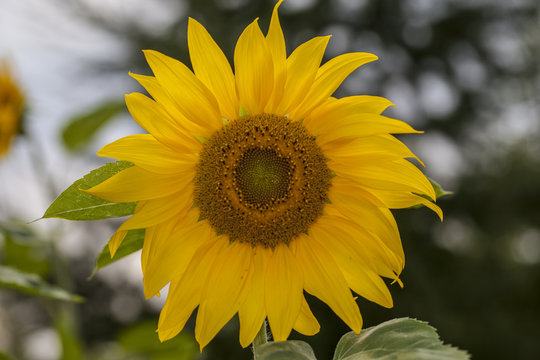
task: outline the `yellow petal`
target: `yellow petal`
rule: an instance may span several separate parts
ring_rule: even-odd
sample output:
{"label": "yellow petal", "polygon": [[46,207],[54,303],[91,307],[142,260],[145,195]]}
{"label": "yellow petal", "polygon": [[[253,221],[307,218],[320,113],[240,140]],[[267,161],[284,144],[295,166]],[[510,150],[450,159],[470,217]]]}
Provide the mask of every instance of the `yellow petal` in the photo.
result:
{"label": "yellow petal", "polygon": [[193,186],[190,182],[186,187],[177,193],[167,197],[140,202],[139,203],[133,215],[121,225],[119,229],[123,230],[138,229],[146,228],[160,223],[166,221],[174,216],[179,217],[185,216],[186,213],[193,204]]}
{"label": "yellow petal", "polygon": [[222,116],[231,120],[238,118],[238,101],[236,93],[235,80],[231,67],[226,57],[207,31],[200,23],[189,17],[188,28],[188,44],[191,61],[194,72],[198,79],[210,89],[216,97]]}
{"label": "yellow petal", "polygon": [[423,162],[404,144],[391,135],[386,134],[364,137],[348,142],[347,146],[331,147],[325,148],[325,155],[334,161],[345,165],[352,163],[365,163],[369,162],[373,163],[406,158],[414,158],[423,165]]}
{"label": "yellow petal", "polygon": [[172,174],[185,173],[190,171],[194,172],[194,168],[198,158],[190,149],[186,149],[186,153],[177,152],[157,141],[152,135],[146,134],[138,134],[125,137],[108,144],[101,148],[97,154],[100,156],[114,158],[120,160],[129,161],[146,170],[161,174]]}
{"label": "yellow petal", "polygon": [[291,117],[295,119],[303,119],[316,107],[323,103],[326,99],[332,95],[347,76],[363,64],[376,60],[377,56],[367,53],[347,53],[334,58],[325,63],[319,70],[314,83],[301,105],[291,113]]}
{"label": "yellow petal", "polygon": [[283,0],[279,0],[274,7],[267,36],[266,39],[272,56],[274,72],[274,84],[272,94],[265,108],[265,112],[270,113],[274,113],[283,96],[283,91],[285,84],[287,72],[286,71],[286,46],[282,29],[280,23],[278,13],[278,9]]}
{"label": "yellow petal", "polygon": [[383,201],[371,192],[363,188],[353,181],[349,179],[341,177],[334,177],[332,180],[332,186],[330,190],[329,195],[335,200],[339,200],[339,198],[348,197],[353,197],[357,200],[354,201],[368,201],[374,206],[382,208],[386,207]]}
{"label": "yellow petal", "polygon": [[388,209],[382,207],[378,207],[361,194],[359,189],[352,188],[340,188],[334,185],[330,190],[329,197],[333,206],[342,214],[366,229],[375,234],[384,241],[390,249],[398,255],[402,256],[403,252],[398,229],[394,219],[390,217]]}
{"label": "yellow petal", "polygon": [[259,27],[257,20],[254,20],[243,32],[239,38],[235,49],[234,58],[236,81],[240,104],[246,109],[249,114],[257,114],[262,113],[272,93],[274,78],[274,74],[272,56],[266,40],[263,35]]}
{"label": "yellow petal", "polygon": [[374,189],[398,191],[412,192],[428,196],[435,201],[436,196],[432,185],[422,172],[412,163],[404,159],[400,159],[379,164],[359,164],[349,163],[345,165],[331,161],[328,165],[335,173],[351,179],[363,186]]}
{"label": "yellow petal", "polygon": [[169,119],[180,129],[185,141],[189,143],[194,141],[199,142],[192,134],[198,134],[204,136],[208,133],[208,129],[201,125],[187,119],[185,115],[182,114],[169,94],[161,85],[155,77],[151,76],[147,76],[130,73],[130,76],[139,82],[148,92],[159,106],[161,111],[166,114]]}
{"label": "yellow petal", "polygon": [[403,270],[404,259],[398,256],[375,234],[349,219],[343,216],[332,206],[328,206],[325,210],[328,214],[320,218],[317,223],[310,228],[310,234],[315,234],[321,232],[328,238],[337,243],[337,246],[346,248],[352,258],[356,261],[364,263],[371,267],[378,275],[393,279]]}
{"label": "yellow petal", "polygon": [[310,336],[314,335],[319,332],[320,326],[317,320],[311,311],[307,302],[303,297],[302,302],[301,310],[295,323],[294,328],[295,330],[304,335]]}
{"label": "yellow petal", "polygon": [[[151,227],[145,229],[145,236],[142,249],[141,256],[141,264],[143,275],[146,273],[147,266],[151,255],[155,254],[155,245],[161,241],[167,239],[173,230],[177,223],[177,219],[171,219]],[[147,298],[151,297],[157,293],[158,290],[151,294],[144,293],[147,295]],[[136,206],[140,206],[141,202]]]}
{"label": "yellow petal", "polygon": [[181,279],[171,283],[166,303],[161,312],[158,325],[158,334],[161,341],[167,340],[175,336],[181,331],[190,315],[200,302],[202,293],[204,289],[209,272],[212,268],[212,265],[226,244],[226,241],[215,241],[199,248]]}
{"label": "yellow petal", "polygon": [[305,236],[301,236],[294,241],[297,243],[297,257],[299,266],[302,268],[304,275],[304,286],[307,291],[329,305],[332,309],[354,332],[359,333],[362,327],[362,319],[357,305],[353,297],[346,281],[339,267],[327,252],[326,249],[322,248],[316,241],[309,241],[310,239]]}
{"label": "yellow petal", "polygon": [[443,214],[441,209],[437,205],[421,196],[409,192],[397,191],[393,191],[377,190],[373,189],[372,192],[389,208],[395,209],[406,208],[418,205],[423,205],[427,207],[436,213],[439,217],[442,222],[443,219]]}
{"label": "yellow petal", "polygon": [[389,106],[394,106],[391,102],[385,98],[381,97],[364,95],[360,95],[356,96],[352,96],[339,99],[334,99],[330,101],[326,101],[322,104],[314,109],[305,119],[305,123],[309,123],[311,127],[318,128],[328,126],[332,126],[335,119],[339,119],[353,114],[366,113],[380,114]]}
{"label": "yellow petal", "polygon": [[265,287],[265,275],[267,259],[271,256],[271,250],[260,247],[253,248],[253,259],[249,283],[245,286],[242,302],[239,309],[240,333],[239,338],[241,346],[246,347],[252,343],[262,324],[266,316],[265,305],[265,297],[264,293]]}
{"label": "yellow petal", "polygon": [[[314,38],[304,43],[294,50],[287,60],[287,75],[283,97],[277,111],[278,114],[288,114],[301,103],[312,86],[314,81],[330,36]],[[296,120],[301,119],[292,118]]]}
{"label": "yellow petal", "polygon": [[[157,227],[154,231],[149,233],[147,237],[152,237],[151,242],[148,247],[148,258],[143,274],[144,293],[146,297],[151,297],[169,282],[179,277],[183,274],[195,253],[195,251],[206,243],[213,241],[212,229],[208,225],[203,222],[198,222],[192,217],[187,217],[180,220],[172,230],[166,228],[166,223],[163,228]],[[146,236],[143,249],[146,245]]]}
{"label": "yellow petal", "polygon": [[328,127],[313,127],[309,124],[305,124],[307,128],[315,135],[319,135],[316,142],[322,147],[326,147],[326,144],[333,141],[345,139],[353,140],[359,137],[382,134],[418,133],[422,133],[414,129],[409,125],[402,121],[374,114],[365,113],[363,114],[354,114],[341,118],[328,118]]}
{"label": "yellow petal", "polygon": [[108,245],[111,258],[113,258],[120,245],[127,234],[127,231],[123,231],[118,229],[109,240]]}
{"label": "yellow petal", "polygon": [[200,143],[191,135],[187,136],[185,129],[178,125],[164,109],[159,103],[139,93],[130,93],[125,98],[127,107],[135,120],[140,126],[154,136],[159,141],[172,149],[180,152],[184,152],[186,148],[193,149],[200,147]]}
{"label": "yellow petal", "polygon": [[205,285],[205,290],[202,295],[201,304],[198,311],[195,332],[196,338],[200,345],[201,350],[205,347],[218,332],[232,317],[238,310],[240,301],[240,297],[247,280],[252,261],[252,250],[250,245],[234,242],[223,249],[212,264],[212,268],[209,274],[208,279]]}
{"label": "yellow petal", "polygon": [[222,120],[217,102],[214,96],[202,82],[181,62],[155,51],[145,49],[144,53],[148,62],[158,81],[169,95],[181,113],[189,120],[203,127],[214,131],[222,128]]}
{"label": "yellow petal", "polygon": [[311,233],[313,240],[319,242],[334,259],[341,269],[349,287],[358,294],[378,304],[389,308],[393,306],[391,295],[383,280],[375,273],[375,269],[371,264],[356,256],[350,250],[343,242],[336,239],[339,236],[313,229]]}
{"label": "yellow petal", "polygon": [[164,175],[152,173],[136,166],[132,166],[118,173],[101,183],[87,190],[81,190],[109,201],[116,202],[131,202],[165,197],[171,195],[186,186],[192,179],[187,176],[169,175]]}
{"label": "yellow petal", "polygon": [[272,255],[269,260],[267,266],[265,280],[265,298],[266,310],[270,327],[275,341],[283,341],[287,339],[298,317],[301,307],[301,301],[303,297],[303,288],[302,273],[296,264],[296,260],[287,245],[278,245],[274,250]]}

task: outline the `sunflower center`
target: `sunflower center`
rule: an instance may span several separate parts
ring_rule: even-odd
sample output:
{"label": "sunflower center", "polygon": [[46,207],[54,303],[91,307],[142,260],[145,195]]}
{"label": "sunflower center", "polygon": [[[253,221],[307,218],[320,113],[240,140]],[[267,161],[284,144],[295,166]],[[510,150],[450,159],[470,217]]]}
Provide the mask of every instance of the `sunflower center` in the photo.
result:
{"label": "sunflower center", "polygon": [[245,201],[258,207],[264,207],[269,204],[273,204],[287,197],[288,193],[291,191],[290,187],[292,171],[295,165],[289,159],[282,156],[281,154],[270,148],[258,148],[254,147],[246,150],[242,155],[233,171],[234,178],[233,182],[236,186],[239,197]]}
{"label": "sunflower center", "polygon": [[272,248],[281,243],[287,244],[301,233],[305,233],[321,214],[328,197],[331,176],[324,157],[315,140],[299,122],[291,121],[285,117],[269,114],[262,114],[253,116],[245,116],[231,122],[207,140],[201,152],[195,178],[194,203],[199,207],[202,218],[206,219],[218,234],[228,235],[231,241],[248,242],[254,246],[261,245]]}

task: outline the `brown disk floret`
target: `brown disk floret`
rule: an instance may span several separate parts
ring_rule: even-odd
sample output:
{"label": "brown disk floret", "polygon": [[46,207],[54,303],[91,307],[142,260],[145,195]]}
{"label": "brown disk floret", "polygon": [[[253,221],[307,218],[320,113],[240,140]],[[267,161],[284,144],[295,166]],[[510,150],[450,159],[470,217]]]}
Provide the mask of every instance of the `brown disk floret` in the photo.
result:
{"label": "brown disk floret", "polygon": [[299,122],[291,121],[285,117],[269,114],[242,117],[227,124],[204,143],[196,170],[194,197],[196,206],[200,208],[201,217],[207,220],[217,233],[228,235],[231,241],[248,242],[254,246],[259,245],[272,248],[281,243],[287,244],[301,233],[307,233],[309,227],[321,214],[328,197],[331,175],[322,152],[316,144],[315,140]]}

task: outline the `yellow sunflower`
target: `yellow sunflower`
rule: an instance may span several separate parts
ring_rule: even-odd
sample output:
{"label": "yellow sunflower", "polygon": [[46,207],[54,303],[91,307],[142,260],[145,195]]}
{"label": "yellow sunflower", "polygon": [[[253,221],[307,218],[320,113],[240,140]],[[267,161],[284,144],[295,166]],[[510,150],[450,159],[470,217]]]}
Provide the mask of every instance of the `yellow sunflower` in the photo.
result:
{"label": "yellow sunflower", "polygon": [[111,254],[115,253],[128,230],[146,228],[142,261],[144,291],[148,299],[170,283],[167,300],[159,318],[158,333],[162,341],[172,338],[181,331],[193,311],[198,307],[195,334],[202,349],[237,312],[240,320],[240,344],[245,347],[251,343],[267,317],[275,341],[286,340],[292,329],[306,335],[316,334],[320,327],[304,296],[304,290],[325,302],[356,334],[362,329],[362,320],[354,293],[386,307],[393,306],[391,295],[381,276],[397,281],[404,264],[404,255],[396,223],[389,209],[424,204],[441,216],[440,209],[422,196],[436,199],[433,187],[423,174],[406,158],[417,158],[407,147],[390,134],[419,132],[403,122],[380,115],[391,103],[382,97],[354,96],[337,99],[331,96],[344,79],[358,67],[378,58],[369,53],[347,53],[320,65],[329,36],[317,37],[304,43],[287,56],[278,14],[279,1],[274,8],[267,36],[263,35],[256,19],[239,36],[234,55],[234,72],[223,53],[203,26],[195,20],[189,18],[188,43],[193,71],[180,62],[155,51],[143,51],[155,76],[132,75],[148,91],[152,99],[136,92],[126,96],[126,103],[133,117],[149,134],[127,136],[103,147],[97,155],[129,161],[135,164],[89,190],[91,194],[113,202],[138,202],[134,215],[121,226],[109,241]]}
{"label": "yellow sunflower", "polygon": [[23,106],[23,97],[17,85],[12,78],[12,77],[6,61],[0,63],[0,157],[4,155],[8,150],[12,141],[12,140],[19,130],[20,121],[22,116]]}

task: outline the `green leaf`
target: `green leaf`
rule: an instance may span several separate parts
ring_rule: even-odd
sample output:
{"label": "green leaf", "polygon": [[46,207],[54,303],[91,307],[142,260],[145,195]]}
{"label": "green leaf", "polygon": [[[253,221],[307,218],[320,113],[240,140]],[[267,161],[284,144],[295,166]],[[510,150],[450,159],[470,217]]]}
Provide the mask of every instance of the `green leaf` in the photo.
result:
{"label": "green leaf", "polygon": [[[165,342],[161,343],[155,330],[157,324],[153,321],[146,321],[134,325],[127,328],[120,333],[118,339],[118,344],[125,350],[133,354],[143,354],[148,356],[139,358],[150,358],[156,360],[165,360],[169,359],[182,360],[194,360],[199,356],[198,346],[193,336],[185,331]],[[131,359],[140,357],[128,357]]]}
{"label": "green leaf", "polygon": [[108,244],[106,244],[98,256],[96,261],[96,265],[90,277],[91,278],[102,268],[121,259],[126,256],[141,249],[142,248],[145,234],[145,229],[138,229],[136,230],[130,230],[125,237],[113,258],[111,258]]}
{"label": "green leaf", "polygon": [[87,145],[99,129],[110,120],[125,111],[126,108],[123,100],[115,100],[103,103],[91,110],[82,114],[75,116],[68,120],[68,122],[62,132],[63,141],[66,147],[70,150],[77,150]]}
{"label": "green leaf", "polygon": [[18,290],[31,295],[37,295],[57,300],[77,302],[81,302],[85,299],[77,295],[72,294],[59,287],[47,283],[41,278],[38,275],[34,274],[25,273],[11,267],[4,266],[0,266],[0,287],[6,287]]}
{"label": "green leaf", "polygon": [[358,335],[353,332],[349,332],[342,337],[337,346],[333,359],[338,360],[459,360],[471,359],[466,352],[442,343],[435,329],[424,322],[408,318],[400,318],[388,321],[376,326],[364,330]]}
{"label": "green leaf", "polygon": [[34,232],[28,225],[17,220],[13,220],[4,222],[0,221],[0,234],[4,235],[3,251],[0,251],[0,262],[4,265],[13,267],[24,272],[37,274],[41,276],[46,276],[50,269],[50,265],[47,260],[50,255],[51,249],[50,243]]}
{"label": "green leaf", "polygon": [[295,340],[289,340],[291,341],[275,342],[270,342],[256,348],[256,359],[259,360],[317,360],[310,345],[304,342]]}
{"label": "green leaf", "polygon": [[92,171],[81,179],[76,181],[61,194],[58,197],[48,208],[42,218],[51,218],[55,217],[70,220],[96,220],[114,217],[119,217],[133,214],[136,203],[114,203],[94,196],[79,189],[88,189],[104,181],[119,172],[133,165],[132,163],[124,161],[118,161],[116,162],[108,163],[101,167]]}
{"label": "green leaf", "polygon": [[54,312],[54,321],[55,328],[59,336],[62,349],[62,355],[61,360],[79,360],[83,359],[83,349],[82,340],[80,337],[76,323],[75,308],[63,306],[58,308],[58,310]]}
{"label": "green leaf", "polygon": [[437,199],[450,195],[454,194],[453,193],[452,191],[448,191],[443,189],[442,188],[438,183],[433,180],[429,178],[428,179],[435,190],[436,198]]}

